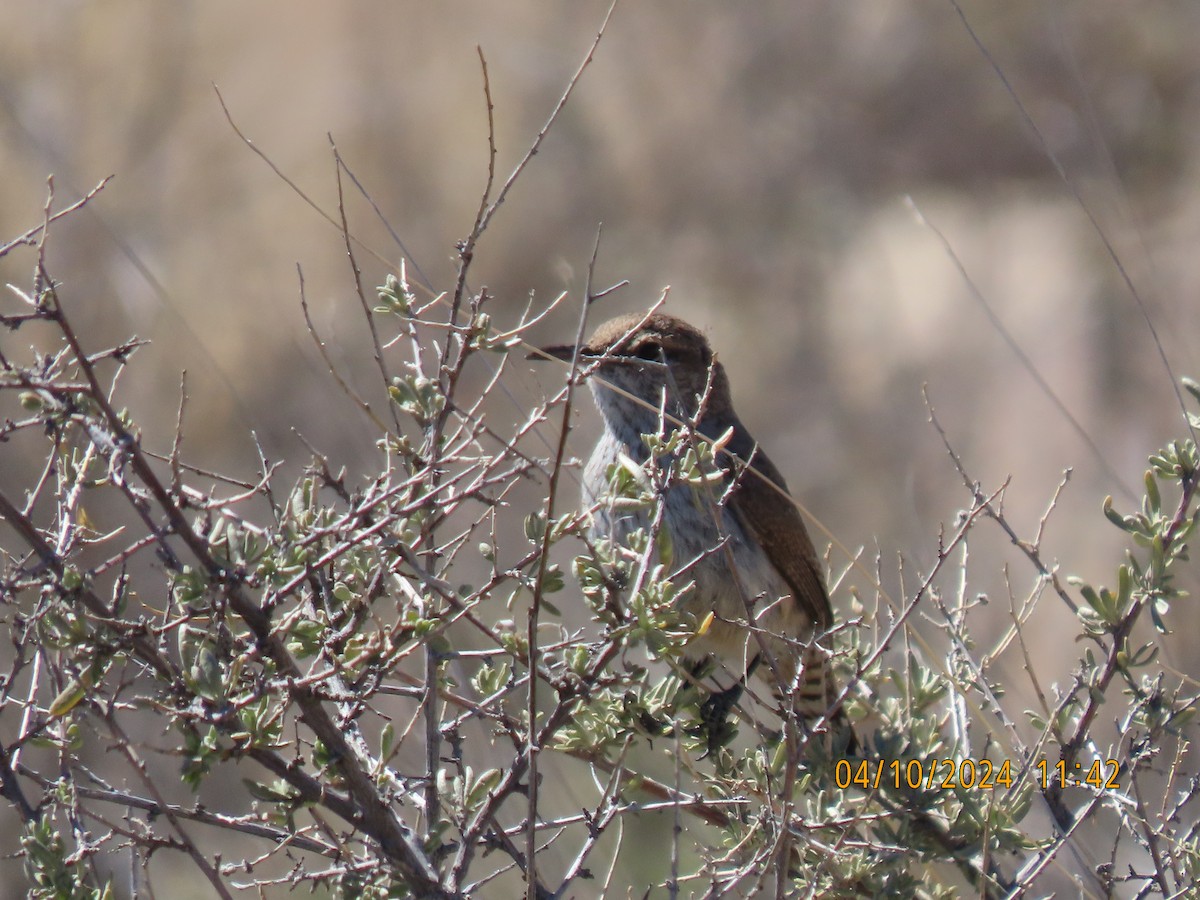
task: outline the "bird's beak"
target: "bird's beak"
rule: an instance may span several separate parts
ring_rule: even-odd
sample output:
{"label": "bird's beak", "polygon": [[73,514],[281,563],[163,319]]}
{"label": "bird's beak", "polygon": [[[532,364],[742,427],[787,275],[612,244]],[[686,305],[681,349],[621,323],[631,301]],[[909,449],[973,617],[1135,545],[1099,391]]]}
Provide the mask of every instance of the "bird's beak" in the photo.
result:
{"label": "bird's beak", "polygon": [[542,361],[551,358],[571,362],[575,353],[575,344],[562,344],[542,347],[534,350],[527,355],[528,360]]}

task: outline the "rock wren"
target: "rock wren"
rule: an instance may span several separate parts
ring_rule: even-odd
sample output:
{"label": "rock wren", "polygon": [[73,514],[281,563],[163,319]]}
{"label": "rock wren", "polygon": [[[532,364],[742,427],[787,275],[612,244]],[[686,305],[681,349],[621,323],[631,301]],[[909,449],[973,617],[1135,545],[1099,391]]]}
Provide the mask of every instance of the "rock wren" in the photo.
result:
{"label": "rock wren", "polygon": [[[827,669],[828,651],[817,644],[834,621],[818,557],[798,510],[789,499],[783,476],[754,440],[735,412],[726,373],[701,331],[675,317],[658,312],[620,317],[601,325],[579,351],[580,366],[591,368],[590,386],[605,426],[586,467],[583,482],[584,503],[595,508],[593,537],[624,543],[633,530],[650,527],[654,510],[623,510],[603,503],[611,467],[622,454],[641,465],[650,457],[643,434],[668,436],[684,423],[695,422],[694,435],[724,444],[716,459],[724,481],[699,488],[678,480],[664,491],[661,527],[672,542],[676,584],[693,584],[681,597],[681,610],[693,618],[700,632],[685,646],[685,657],[698,673],[712,661],[727,671],[733,684],[712,694],[701,708],[711,746],[751,672],[766,680],[777,697],[788,697],[802,720],[823,717],[837,695]],[[543,354],[571,361],[574,345],[543,347]],[[833,717],[834,731],[845,731],[848,748],[856,742],[839,709]]]}

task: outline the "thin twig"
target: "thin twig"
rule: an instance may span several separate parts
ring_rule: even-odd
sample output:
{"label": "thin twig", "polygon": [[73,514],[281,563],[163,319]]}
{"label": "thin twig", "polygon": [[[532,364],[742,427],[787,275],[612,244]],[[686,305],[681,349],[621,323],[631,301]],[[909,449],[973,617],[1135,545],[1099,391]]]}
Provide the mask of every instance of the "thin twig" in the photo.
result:
{"label": "thin twig", "polygon": [[537,154],[544,139],[558,118],[586,69],[590,65],[619,1],[613,0],[587,53],[572,77],[546,122],[538,133],[529,149],[502,186],[494,202],[484,211],[479,220],[475,238],[485,230],[498,209],[502,205],[511,189],[532,158]]}
{"label": "thin twig", "polygon": [[1040,150],[1053,166],[1058,176],[1087,218],[1142,316],[1175,394],[1185,426],[1194,441],[1198,441],[1196,429],[1192,426],[1180,385],[1180,380],[1175,374],[1146,304],[1114,246],[1090,205],[1085,201],[1077,184],[1069,176],[1064,166],[1002,69],[970,23],[958,0],[949,0],[971,40],[992,69],[1016,107],[1022,119],[1036,140]]}
{"label": "thin twig", "polygon": [[33,239],[44,233],[48,225],[67,215],[83,207],[104,188],[116,175],[108,175],[79,200],[73,204],[45,217],[42,223],[30,229],[19,237],[0,246],[0,258],[2,258],[18,245],[33,245]]}
{"label": "thin twig", "polygon": [[1003,323],[968,271],[964,263],[943,231],[925,216],[913,198],[909,195],[906,199],[918,221],[932,232],[957,270],[970,295],[982,309],[992,328],[1001,338],[1040,390],[1058,411],[1089,450],[1104,472],[1125,496],[1132,499],[1135,495],[1107,458],[1097,442],[1073,414],[1014,336]]}

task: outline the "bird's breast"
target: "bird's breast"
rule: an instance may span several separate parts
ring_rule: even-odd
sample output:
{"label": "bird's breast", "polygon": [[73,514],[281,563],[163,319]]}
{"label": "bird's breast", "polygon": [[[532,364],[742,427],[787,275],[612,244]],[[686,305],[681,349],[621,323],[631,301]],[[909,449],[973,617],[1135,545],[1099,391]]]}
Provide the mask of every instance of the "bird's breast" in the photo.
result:
{"label": "bird's breast", "polygon": [[[697,659],[709,654],[730,660],[756,654],[755,641],[748,642],[745,624],[752,615],[757,625],[767,631],[798,639],[811,632],[811,623],[793,600],[790,586],[771,562],[766,552],[721,499],[726,487],[721,480],[697,487],[681,481],[668,486],[658,500],[663,503],[662,530],[668,533],[672,549],[672,581],[678,586],[692,584],[681,596],[681,608],[699,624],[712,612],[715,618],[704,635],[694,639],[687,647],[687,656]],[[621,455],[642,466],[649,456],[640,435],[622,435],[607,427],[586,467],[583,485],[584,505],[594,509],[593,538],[625,545],[634,531],[650,528],[656,513],[656,503],[634,507],[610,496],[609,473]]]}

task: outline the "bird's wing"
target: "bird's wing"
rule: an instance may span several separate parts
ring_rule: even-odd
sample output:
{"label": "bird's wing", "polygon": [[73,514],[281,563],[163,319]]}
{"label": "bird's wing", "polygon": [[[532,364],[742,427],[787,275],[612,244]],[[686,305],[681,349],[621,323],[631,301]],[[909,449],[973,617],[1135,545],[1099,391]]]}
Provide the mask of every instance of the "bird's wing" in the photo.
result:
{"label": "bird's wing", "polygon": [[818,556],[797,507],[791,502],[787,486],[780,472],[739,422],[727,448],[737,459],[721,453],[720,465],[738,482],[729,499],[729,506],[750,538],[757,539],[776,568],[792,588],[796,602],[808,613],[819,630],[831,628],[833,616]]}

